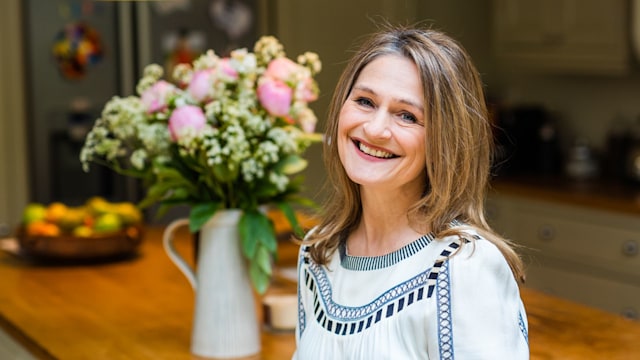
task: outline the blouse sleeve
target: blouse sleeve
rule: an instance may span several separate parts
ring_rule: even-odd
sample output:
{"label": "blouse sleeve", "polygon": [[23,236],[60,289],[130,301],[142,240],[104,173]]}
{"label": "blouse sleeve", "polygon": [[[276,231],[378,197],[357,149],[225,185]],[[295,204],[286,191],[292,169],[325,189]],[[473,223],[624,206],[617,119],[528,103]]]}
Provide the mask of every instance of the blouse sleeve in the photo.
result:
{"label": "blouse sleeve", "polygon": [[439,346],[441,359],[447,358],[448,351],[452,351],[450,359],[529,359],[528,335],[526,314],[520,296],[518,285],[507,262],[495,245],[482,239],[465,245],[460,252],[447,261],[438,278],[438,290]]}

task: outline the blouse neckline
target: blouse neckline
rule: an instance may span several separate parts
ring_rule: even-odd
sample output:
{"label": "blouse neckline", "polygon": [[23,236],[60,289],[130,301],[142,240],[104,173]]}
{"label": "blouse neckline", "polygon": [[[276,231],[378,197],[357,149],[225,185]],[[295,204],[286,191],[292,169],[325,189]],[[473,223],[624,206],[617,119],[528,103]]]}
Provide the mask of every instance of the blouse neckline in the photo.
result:
{"label": "blouse neckline", "polygon": [[367,271],[381,269],[392,266],[413,255],[426,247],[435,239],[435,235],[433,233],[429,233],[424,235],[404,246],[388,254],[377,256],[354,256],[347,254],[345,241],[341,242],[339,249],[340,253],[341,266],[349,270],[360,271]]}

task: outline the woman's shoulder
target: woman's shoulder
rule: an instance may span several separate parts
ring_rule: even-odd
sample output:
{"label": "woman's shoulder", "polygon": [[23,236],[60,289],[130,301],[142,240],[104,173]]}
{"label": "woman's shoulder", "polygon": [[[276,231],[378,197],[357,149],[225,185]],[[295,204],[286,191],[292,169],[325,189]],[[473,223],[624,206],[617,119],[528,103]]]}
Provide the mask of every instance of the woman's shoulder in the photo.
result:
{"label": "woman's shoulder", "polygon": [[498,247],[493,241],[489,240],[488,235],[483,234],[477,229],[466,224],[461,226],[460,235],[452,235],[442,238],[441,241],[453,248],[452,258],[457,262],[475,264],[484,267],[495,266],[510,269],[504,256]]}

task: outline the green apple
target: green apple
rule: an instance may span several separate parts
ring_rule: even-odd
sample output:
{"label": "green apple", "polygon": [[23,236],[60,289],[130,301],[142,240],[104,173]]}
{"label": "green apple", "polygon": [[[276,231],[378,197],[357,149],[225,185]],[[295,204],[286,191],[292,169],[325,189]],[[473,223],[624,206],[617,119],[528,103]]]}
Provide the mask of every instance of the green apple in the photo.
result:
{"label": "green apple", "polygon": [[97,217],[95,221],[93,229],[95,233],[102,233],[115,232],[121,230],[123,224],[121,218],[117,214],[113,213],[107,213]]}
{"label": "green apple", "polygon": [[24,208],[22,220],[25,225],[31,223],[35,221],[40,221],[45,219],[47,213],[47,209],[45,205],[38,203],[30,203]]}

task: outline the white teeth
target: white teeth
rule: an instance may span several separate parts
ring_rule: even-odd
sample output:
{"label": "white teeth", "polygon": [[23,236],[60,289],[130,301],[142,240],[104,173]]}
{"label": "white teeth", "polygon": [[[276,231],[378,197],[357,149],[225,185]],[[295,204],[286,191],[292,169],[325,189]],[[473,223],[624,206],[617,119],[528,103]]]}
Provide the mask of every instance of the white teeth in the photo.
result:
{"label": "white teeth", "polygon": [[369,155],[380,158],[390,158],[394,156],[393,154],[379,150],[372,149],[365,145],[361,143],[358,143],[359,149],[363,152]]}

